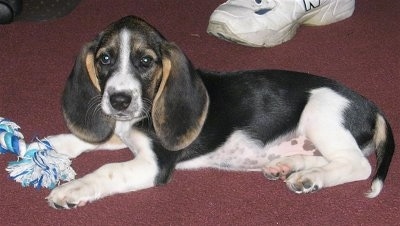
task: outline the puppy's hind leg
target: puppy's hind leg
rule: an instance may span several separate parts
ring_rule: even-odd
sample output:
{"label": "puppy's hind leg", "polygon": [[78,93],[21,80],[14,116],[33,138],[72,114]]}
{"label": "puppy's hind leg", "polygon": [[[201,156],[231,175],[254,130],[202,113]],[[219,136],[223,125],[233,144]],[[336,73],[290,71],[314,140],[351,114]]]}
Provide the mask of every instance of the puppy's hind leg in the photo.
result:
{"label": "puppy's hind leg", "polygon": [[299,125],[299,133],[307,136],[328,162],[328,164],[299,171],[292,174],[286,180],[287,186],[293,191],[297,193],[306,193],[320,189],[324,187],[329,187],[349,182],[367,179],[371,172],[371,166],[359,147],[355,139],[348,129],[345,128],[343,124],[345,110],[350,106],[350,101],[344,97],[332,90],[327,88],[320,88],[322,89],[313,90],[308,103],[303,111]]}

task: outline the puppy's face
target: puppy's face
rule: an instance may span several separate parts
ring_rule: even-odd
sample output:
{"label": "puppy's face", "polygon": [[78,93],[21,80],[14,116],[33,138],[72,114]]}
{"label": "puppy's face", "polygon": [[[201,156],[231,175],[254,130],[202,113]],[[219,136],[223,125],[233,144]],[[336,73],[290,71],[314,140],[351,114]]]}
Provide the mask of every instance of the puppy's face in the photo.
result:
{"label": "puppy's face", "polygon": [[161,46],[164,41],[158,34],[147,27],[140,29],[140,24],[133,29],[129,28],[133,23],[125,24],[114,25],[99,36],[98,45],[94,53],[94,65],[98,81],[93,83],[98,83],[98,87],[102,93],[101,106],[103,112],[116,120],[128,120],[139,119],[146,116],[151,108],[151,101],[154,97],[156,87],[161,77],[162,71],[162,65]]}
{"label": "puppy's face", "polygon": [[200,77],[184,54],[176,45],[165,40],[159,32],[143,20],[133,16],[123,18],[108,26],[105,31],[101,32],[95,40],[85,45],[76,61],[63,93],[63,111],[68,127],[75,135],[89,142],[103,142],[111,137],[115,129],[115,121],[130,121],[137,122],[145,118],[149,119],[157,136],[164,147],[169,150],[179,150],[190,144],[199,134],[204,123],[208,109],[208,94]]}

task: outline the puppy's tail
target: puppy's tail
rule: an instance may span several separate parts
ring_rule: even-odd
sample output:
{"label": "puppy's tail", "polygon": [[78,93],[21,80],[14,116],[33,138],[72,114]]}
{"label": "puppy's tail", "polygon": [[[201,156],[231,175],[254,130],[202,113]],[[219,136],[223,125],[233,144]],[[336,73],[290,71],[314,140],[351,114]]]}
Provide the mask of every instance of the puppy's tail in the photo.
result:
{"label": "puppy's tail", "polygon": [[377,114],[377,118],[375,126],[375,133],[373,138],[373,142],[375,146],[376,150],[376,156],[377,162],[376,166],[377,170],[372,182],[371,189],[370,191],[366,193],[366,197],[371,198],[378,196],[382,189],[384,181],[387,175],[392,158],[394,152],[395,146],[392,130],[388,122],[381,114]]}

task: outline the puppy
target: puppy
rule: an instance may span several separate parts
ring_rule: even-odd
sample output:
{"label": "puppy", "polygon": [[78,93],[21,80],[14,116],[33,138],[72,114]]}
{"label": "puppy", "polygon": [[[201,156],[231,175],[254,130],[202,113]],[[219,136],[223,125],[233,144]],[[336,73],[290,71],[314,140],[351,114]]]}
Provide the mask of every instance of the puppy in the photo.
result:
{"label": "puppy", "polygon": [[[136,157],[128,162],[107,164],[90,174],[55,188],[46,199],[53,208],[73,208],[113,194],[139,190],[167,183],[175,169],[194,169],[208,167],[221,169],[246,171],[263,169],[267,179],[285,179],[288,188],[297,193],[308,193],[324,188],[349,182],[367,179],[371,173],[371,166],[366,156],[377,150],[377,170],[367,197],[376,197],[381,191],[391,161],[395,146],[391,129],[381,111],[370,101],[332,80],[303,73],[278,70],[244,71],[228,73],[208,72],[196,69],[177,46],[169,42],[154,28],[140,18],[128,16],[110,25],[91,42],[84,46],[67,81],[62,100],[63,113],[67,124],[72,134],[62,134],[48,138],[57,151],[73,158],[84,152],[101,149],[115,150],[128,147]],[[305,135],[316,147],[322,156],[293,155],[270,160],[265,157],[268,149],[286,140]]]}

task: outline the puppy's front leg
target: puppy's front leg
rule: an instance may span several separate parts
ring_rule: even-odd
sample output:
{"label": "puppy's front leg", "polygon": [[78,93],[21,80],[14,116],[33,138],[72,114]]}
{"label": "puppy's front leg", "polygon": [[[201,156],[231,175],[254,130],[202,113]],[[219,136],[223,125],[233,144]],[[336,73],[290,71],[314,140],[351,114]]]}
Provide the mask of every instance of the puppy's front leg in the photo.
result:
{"label": "puppy's front leg", "polygon": [[158,173],[158,167],[155,155],[151,147],[151,143],[150,139],[140,132],[132,130],[129,141],[130,141],[129,148],[134,149],[136,154],[135,159],[126,162],[118,163],[113,163],[105,165],[92,173],[81,178],[64,184],[54,189],[47,198],[49,205],[55,208],[63,208],[67,209],[84,205],[89,202],[114,194],[138,190],[155,186],[155,179]]}
{"label": "puppy's front leg", "polygon": [[138,157],[131,161],[120,163],[114,163],[105,165],[94,172],[83,177],[62,185],[54,189],[47,198],[50,206],[57,208],[63,208],[67,209],[79,206],[82,206],[89,202],[117,193],[121,193],[148,188],[154,186],[154,183],[157,172],[157,166],[155,166],[149,161],[142,157]]}
{"label": "puppy's front leg", "polygon": [[60,135],[55,135],[47,137],[47,139],[54,148],[54,150],[58,153],[66,155],[70,158],[74,158],[85,152],[96,150],[117,150],[122,149],[127,147],[118,137],[114,135],[107,141],[103,143],[98,144],[94,144],[86,142],[80,139],[73,134],[58,134]]}

